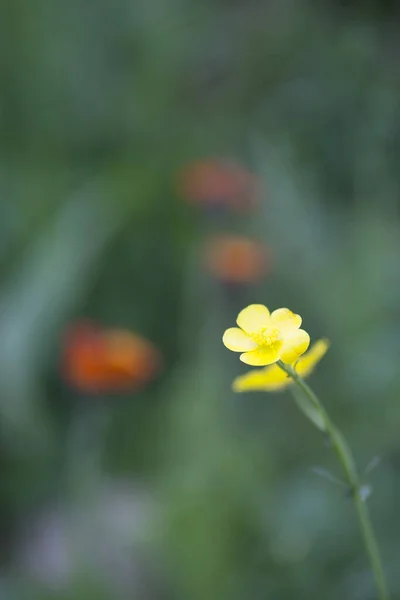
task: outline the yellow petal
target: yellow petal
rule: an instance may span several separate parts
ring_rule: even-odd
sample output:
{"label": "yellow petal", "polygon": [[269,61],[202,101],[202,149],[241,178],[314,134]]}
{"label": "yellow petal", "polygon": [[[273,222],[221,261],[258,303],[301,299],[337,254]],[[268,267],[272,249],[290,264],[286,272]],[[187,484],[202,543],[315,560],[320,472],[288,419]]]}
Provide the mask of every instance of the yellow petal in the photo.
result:
{"label": "yellow petal", "polygon": [[237,352],[244,352],[256,349],[257,345],[245,332],[240,329],[235,327],[226,330],[223,336],[223,342],[226,347],[230,350]]}
{"label": "yellow petal", "polygon": [[296,370],[300,376],[307,377],[312,371],[316,365],[323,357],[326,353],[329,348],[329,341],[326,339],[322,339],[314,343],[308,352],[303,355],[298,361],[296,365]]}
{"label": "yellow petal", "polygon": [[287,385],[291,384],[291,380],[285,372],[276,365],[275,364],[263,369],[256,369],[236,378],[233,382],[232,387],[235,392],[258,391],[271,391],[284,389]]}
{"label": "yellow petal", "polygon": [[281,349],[280,356],[281,360],[285,363],[290,364],[294,362],[306,351],[308,347],[310,342],[310,338],[308,333],[301,329],[296,330],[290,335],[284,338],[283,345]]}
{"label": "yellow petal", "polygon": [[255,350],[250,351],[240,355],[240,360],[246,364],[253,366],[265,366],[276,362],[279,358],[279,353],[276,345],[274,346],[268,346],[260,347]]}
{"label": "yellow petal", "polygon": [[302,320],[301,316],[293,312],[286,308],[281,308],[276,310],[271,313],[271,326],[274,328],[279,329],[282,333],[284,335],[297,329],[301,326]]}
{"label": "yellow petal", "polygon": [[268,325],[269,321],[270,315],[269,311],[266,306],[258,304],[254,304],[248,306],[240,312],[237,318],[237,323],[246,333],[250,334],[255,333],[264,328]]}

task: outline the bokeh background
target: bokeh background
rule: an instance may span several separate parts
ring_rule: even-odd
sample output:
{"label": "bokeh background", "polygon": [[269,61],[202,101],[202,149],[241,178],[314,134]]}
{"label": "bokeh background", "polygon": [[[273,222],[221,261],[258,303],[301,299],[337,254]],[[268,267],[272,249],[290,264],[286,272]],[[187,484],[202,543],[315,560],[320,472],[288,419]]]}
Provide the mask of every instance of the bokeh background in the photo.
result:
{"label": "bokeh background", "polygon": [[[287,306],[301,314],[313,339],[327,335],[333,344],[311,380],[330,413],[349,439],[361,469],[379,462],[365,477],[374,491],[368,500],[394,598],[400,598],[400,481],[399,268],[400,246],[400,125],[399,18],[397,2],[225,0],[117,0],[4,0],[1,5],[0,218],[0,600],[246,600],[318,598],[372,600],[376,595],[346,489],[314,471],[341,476],[330,449],[294,405],[290,394],[232,394],[231,380],[246,369],[221,343],[221,335],[247,303],[258,302],[273,308]],[[65,366],[66,334],[84,319],[102,332],[117,328],[149,340],[162,356],[162,369],[124,389],[89,390],[77,384]],[[244,237],[259,248],[255,255],[239,242]]]}

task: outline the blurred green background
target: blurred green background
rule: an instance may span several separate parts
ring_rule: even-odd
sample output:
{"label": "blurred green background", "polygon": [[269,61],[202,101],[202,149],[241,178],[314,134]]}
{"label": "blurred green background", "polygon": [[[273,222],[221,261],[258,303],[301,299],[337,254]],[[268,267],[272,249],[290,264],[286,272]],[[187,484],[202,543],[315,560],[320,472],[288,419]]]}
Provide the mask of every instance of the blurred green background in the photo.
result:
{"label": "blurred green background", "polygon": [[[275,308],[284,305],[301,314],[311,337],[329,336],[333,345],[310,382],[348,438],[362,470],[378,455],[382,462],[367,476],[374,492],[368,500],[394,598],[400,598],[399,448],[400,230],[400,127],[399,16],[396,2],[172,0],[2,0],[0,11],[1,77],[0,122],[0,465],[0,600],[160,600],[286,600],[306,598],[373,600],[375,592],[350,501],[342,487],[314,474],[315,466],[341,476],[329,447],[296,408],[289,393],[234,395],[230,390],[232,378],[246,369],[221,343],[222,334],[245,305],[254,301]],[[165,357],[162,374],[140,390],[129,394],[87,395],[75,390],[61,377],[64,328],[84,316],[105,327],[121,327],[149,338]],[[258,176],[261,190],[254,212],[212,211],[189,204],[179,191],[178,177],[188,163],[217,156],[236,160]],[[202,249],[210,234],[229,232],[261,239],[271,250],[271,266],[262,281],[242,286],[226,285],[203,269]]]}

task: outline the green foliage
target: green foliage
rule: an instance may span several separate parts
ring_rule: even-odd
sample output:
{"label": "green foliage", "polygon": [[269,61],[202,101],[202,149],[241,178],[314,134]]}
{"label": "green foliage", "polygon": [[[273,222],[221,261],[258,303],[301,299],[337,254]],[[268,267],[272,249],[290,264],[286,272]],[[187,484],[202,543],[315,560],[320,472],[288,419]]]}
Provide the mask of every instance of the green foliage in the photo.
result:
{"label": "green foliage", "polygon": [[[373,585],[351,509],[342,489],[313,475],[315,465],[336,472],[333,460],[321,437],[293,406],[290,394],[233,396],[229,385],[244,366],[222,347],[221,334],[247,301],[289,307],[301,314],[313,339],[326,335],[333,344],[311,382],[352,445],[361,466],[379,453],[384,459],[369,477],[374,491],[369,501],[392,591],[400,597],[400,532],[397,518],[400,388],[399,361],[400,307],[399,133],[397,24],[361,12],[308,2],[106,1],[8,0],[1,7],[0,219],[0,448],[1,598],[74,599],[109,598],[207,600],[281,598],[374,598]],[[135,331],[151,339],[164,355],[164,369],[157,380],[138,392],[105,398],[87,397],[72,390],[62,377],[61,366],[64,327],[82,317]],[[263,187],[259,207],[250,215],[205,214],[184,202],[177,190],[178,173],[189,161],[210,156],[234,157],[255,171]],[[201,245],[210,232],[233,231],[257,236],[273,250],[273,271],[260,284],[239,290],[214,281],[202,268]],[[78,533],[104,495],[104,505],[82,543]],[[70,525],[59,530],[52,517],[55,506]],[[75,424],[83,426],[81,438],[73,438]],[[96,413],[104,410],[104,422],[97,428]]]}

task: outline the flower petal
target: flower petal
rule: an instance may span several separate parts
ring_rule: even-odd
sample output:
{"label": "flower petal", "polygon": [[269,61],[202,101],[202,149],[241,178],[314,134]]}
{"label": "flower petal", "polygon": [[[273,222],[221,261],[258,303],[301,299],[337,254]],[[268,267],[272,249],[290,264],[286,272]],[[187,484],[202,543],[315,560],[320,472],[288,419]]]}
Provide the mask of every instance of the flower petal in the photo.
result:
{"label": "flower petal", "polygon": [[236,378],[233,382],[232,387],[235,392],[258,391],[268,391],[281,390],[291,383],[291,380],[285,372],[276,365],[275,364],[263,369],[253,370],[243,375]]}
{"label": "flower petal", "polygon": [[237,318],[237,323],[246,333],[250,334],[258,332],[260,329],[264,328],[268,325],[270,317],[270,313],[266,306],[258,304],[254,304],[248,306],[240,312]]}
{"label": "flower petal", "polygon": [[302,320],[301,316],[292,312],[286,308],[281,308],[276,310],[271,313],[271,326],[280,330],[284,335],[297,329],[301,326]]}
{"label": "flower petal", "polygon": [[251,350],[257,349],[257,343],[252,340],[245,332],[238,328],[234,327],[226,330],[223,336],[222,340],[225,346],[230,350],[236,352],[245,352]]}
{"label": "flower petal", "polygon": [[301,357],[296,365],[296,370],[300,376],[307,377],[313,370],[316,365],[323,357],[326,353],[329,348],[329,341],[326,339],[321,339],[314,343],[308,352]]}
{"label": "flower petal", "polygon": [[309,345],[310,341],[310,337],[308,333],[301,329],[293,331],[291,335],[285,337],[283,345],[281,349],[280,356],[281,359],[284,363],[291,364],[297,360],[307,349]]}
{"label": "flower petal", "polygon": [[264,346],[251,351],[245,353],[240,355],[240,360],[246,364],[253,366],[265,366],[276,362],[279,358],[279,353],[276,346]]}

